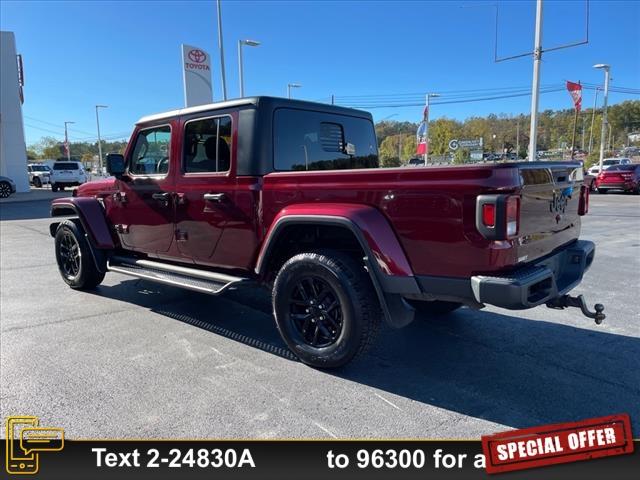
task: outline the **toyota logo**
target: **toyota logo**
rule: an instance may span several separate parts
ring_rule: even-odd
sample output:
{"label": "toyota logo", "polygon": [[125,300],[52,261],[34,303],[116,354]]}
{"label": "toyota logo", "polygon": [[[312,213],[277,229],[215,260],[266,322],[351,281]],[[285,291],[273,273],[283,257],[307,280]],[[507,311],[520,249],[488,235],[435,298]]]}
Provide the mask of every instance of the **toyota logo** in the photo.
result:
{"label": "toyota logo", "polygon": [[206,53],[201,50],[197,49],[194,49],[189,51],[188,56],[190,60],[196,63],[201,63],[205,62],[207,57]]}

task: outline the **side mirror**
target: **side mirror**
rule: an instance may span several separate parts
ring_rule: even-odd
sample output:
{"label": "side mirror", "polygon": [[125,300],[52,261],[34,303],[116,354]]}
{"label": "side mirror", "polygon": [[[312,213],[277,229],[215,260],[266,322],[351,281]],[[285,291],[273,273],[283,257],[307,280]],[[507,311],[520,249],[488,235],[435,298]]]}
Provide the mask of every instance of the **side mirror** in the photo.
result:
{"label": "side mirror", "polygon": [[125,173],[126,166],[123,154],[111,153],[106,155],[106,164],[107,172],[114,177],[119,178]]}

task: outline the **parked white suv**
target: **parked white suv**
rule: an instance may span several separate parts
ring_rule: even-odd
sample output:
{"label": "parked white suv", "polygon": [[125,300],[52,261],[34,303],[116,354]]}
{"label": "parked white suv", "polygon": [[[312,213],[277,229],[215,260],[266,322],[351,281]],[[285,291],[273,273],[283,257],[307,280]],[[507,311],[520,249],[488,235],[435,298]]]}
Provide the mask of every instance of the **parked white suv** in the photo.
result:
{"label": "parked white suv", "polygon": [[65,187],[78,186],[86,182],[87,178],[83,165],[78,161],[56,161],[53,165],[51,180],[52,191],[64,190]]}
{"label": "parked white suv", "polygon": [[32,164],[28,164],[28,170],[29,182],[34,186],[39,188],[46,184],[50,183],[51,172],[51,168],[47,165],[39,163]]}

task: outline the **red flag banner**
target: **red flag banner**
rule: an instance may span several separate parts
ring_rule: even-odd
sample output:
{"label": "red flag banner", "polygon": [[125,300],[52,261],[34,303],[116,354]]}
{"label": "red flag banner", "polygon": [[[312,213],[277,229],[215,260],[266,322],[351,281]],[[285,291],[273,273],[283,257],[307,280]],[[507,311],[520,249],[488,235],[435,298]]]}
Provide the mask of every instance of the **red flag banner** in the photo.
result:
{"label": "red flag banner", "polygon": [[568,81],[567,80],[566,85],[567,89],[572,98],[575,108],[579,113],[581,109],[582,95],[582,87],[580,83],[576,83]]}
{"label": "red flag banner", "polygon": [[426,122],[422,121],[417,130],[416,136],[417,142],[416,155],[424,155],[427,151]]}

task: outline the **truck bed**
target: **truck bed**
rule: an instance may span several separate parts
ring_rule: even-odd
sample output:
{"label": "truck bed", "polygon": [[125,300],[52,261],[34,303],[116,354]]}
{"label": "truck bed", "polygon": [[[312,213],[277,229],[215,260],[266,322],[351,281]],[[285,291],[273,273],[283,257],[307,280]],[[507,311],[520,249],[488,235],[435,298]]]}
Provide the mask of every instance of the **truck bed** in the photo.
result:
{"label": "truck bed", "polygon": [[[580,218],[578,214],[578,195],[583,178],[580,164],[573,162],[514,162],[510,163],[456,166],[352,170],[341,171],[277,172],[263,176],[262,199],[264,222],[268,226],[281,208],[298,203],[320,202],[368,204],[380,210],[392,225],[416,275],[442,276],[467,277],[477,274],[504,272],[537,259],[577,239],[580,232]],[[498,241],[484,239],[475,226],[477,195],[507,193],[521,196],[519,233],[514,239]]]}

